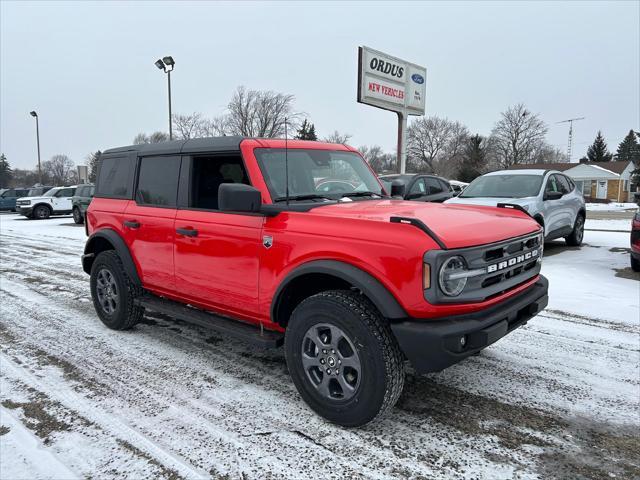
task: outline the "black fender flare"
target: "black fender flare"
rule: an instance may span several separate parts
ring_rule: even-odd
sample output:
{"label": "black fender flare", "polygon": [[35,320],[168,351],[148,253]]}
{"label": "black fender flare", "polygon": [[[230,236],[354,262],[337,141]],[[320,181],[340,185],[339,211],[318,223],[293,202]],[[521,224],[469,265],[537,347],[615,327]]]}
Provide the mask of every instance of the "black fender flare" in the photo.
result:
{"label": "black fender flare", "polygon": [[83,270],[87,273],[91,273],[91,267],[96,255],[96,247],[100,239],[107,241],[113,248],[121,259],[126,272],[131,280],[137,285],[141,286],[141,280],[130,252],[125,242],[119,234],[113,229],[105,228],[91,235],[86,243],[82,260]]}
{"label": "black fender flare", "polygon": [[52,215],[54,211],[52,205],[49,204],[45,202],[39,202],[31,206],[32,212],[38,207],[41,206],[46,206],[49,210]]}
{"label": "black fender flare", "polygon": [[282,294],[290,283],[297,278],[309,274],[326,274],[342,279],[361,291],[373,303],[383,316],[389,319],[402,319],[408,317],[407,313],[397,300],[384,285],[370,274],[355,266],[344,262],[331,260],[317,260],[300,265],[287,275],[277,288],[271,304],[271,318],[276,320]]}

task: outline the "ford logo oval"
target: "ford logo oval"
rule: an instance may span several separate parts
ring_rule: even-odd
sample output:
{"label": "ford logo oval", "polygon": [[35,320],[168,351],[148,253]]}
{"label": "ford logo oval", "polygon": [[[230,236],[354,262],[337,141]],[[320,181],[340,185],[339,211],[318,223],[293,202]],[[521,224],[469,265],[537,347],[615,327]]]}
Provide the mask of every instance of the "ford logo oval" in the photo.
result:
{"label": "ford logo oval", "polygon": [[412,79],[415,83],[420,84],[424,83],[424,79],[421,75],[416,73],[411,76]]}

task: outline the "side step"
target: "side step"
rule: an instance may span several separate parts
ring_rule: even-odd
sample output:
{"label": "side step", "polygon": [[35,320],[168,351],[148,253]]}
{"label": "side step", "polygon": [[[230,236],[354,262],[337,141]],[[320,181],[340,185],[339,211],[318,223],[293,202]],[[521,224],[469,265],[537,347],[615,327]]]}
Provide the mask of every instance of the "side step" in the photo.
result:
{"label": "side step", "polygon": [[148,294],[136,300],[137,304],[156,312],[162,313],[174,318],[215,330],[225,336],[233,337],[262,348],[278,348],[284,343],[284,334],[259,328],[250,324],[224,317],[198,309],[167,299]]}

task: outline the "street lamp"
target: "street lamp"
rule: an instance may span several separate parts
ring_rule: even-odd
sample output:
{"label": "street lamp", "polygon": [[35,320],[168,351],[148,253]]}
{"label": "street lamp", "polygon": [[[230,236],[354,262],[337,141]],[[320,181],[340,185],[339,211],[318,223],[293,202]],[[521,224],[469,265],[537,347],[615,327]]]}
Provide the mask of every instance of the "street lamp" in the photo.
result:
{"label": "street lamp", "polygon": [[171,94],[171,89],[170,74],[173,69],[175,64],[174,59],[170,56],[166,56],[161,59],[158,59],[155,63],[158,69],[160,69],[167,73],[168,83],[168,91],[169,113],[169,130],[170,140],[172,140],[172,117]]}
{"label": "street lamp", "polygon": [[30,115],[36,119],[36,123],[37,143],[38,163],[38,167],[39,181],[41,185],[42,183],[42,177],[41,162],[40,153],[39,132],[39,126],[38,115],[36,111],[32,111],[31,110]]}

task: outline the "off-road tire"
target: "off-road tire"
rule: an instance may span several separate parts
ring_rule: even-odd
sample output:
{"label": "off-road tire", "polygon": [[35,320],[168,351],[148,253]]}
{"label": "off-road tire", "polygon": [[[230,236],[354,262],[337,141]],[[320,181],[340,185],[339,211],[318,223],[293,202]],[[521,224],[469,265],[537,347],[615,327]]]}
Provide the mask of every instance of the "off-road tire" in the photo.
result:
{"label": "off-road tire", "polygon": [[571,234],[565,238],[566,244],[569,246],[579,247],[582,243],[584,235],[584,230],[585,218],[583,214],[578,214],[575,221],[573,230]]}
{"label": "off-road tire", "polygon": [[640,260],[637,259],[632,256],[631,255],[630,261],[631,269],[635,272],[640,272]]}
{"label": "off-road tire", "polygon": [[72,211],[73,219],[76,224],[82,224],[84,223],[84,219],[78,207],[74,207]]}
{"label": "off-road tire", "polygon": [[[103,323],[110,329],[119,330],[126,330],[131,328],[135,325],[142,319],[144,312],[144,308],[135,304],[135,299],[143,294],[142,288],[134,284],[126,273],[122,261],[115,251],[111,250],[107,250],[98,254],[94,261],[91,269],[90,284],[91,294],[95,310]],[[98,275],[101,270],[106,270],[113,276],[118,292],[118,302],[116,307],[111,314],[107,313],[99,301],[97,290],[97,279]]]}
{"label": "off-road tire", "polygon": [[[402,391],[405,377],[404,364],[404,357],[390,328],[388,322],[367,298],[356,292],[340,290],[322,292],[303,300],[295,309],[287,326],[285,337],[285,354],[289,372],[298,391],[307,404],[318,414],[331,422],[347,427],[355,427],[364,425],[382,415],[395,405]],[[349,337],[356,349],[361,365],[361,375],[358,386],[352,397],[346,400],[336,400],[323,397],[308,377],[302,362],[302,352],[305,336],[312,327],[319,324],[330,324],[340,329]]]}
{"label": "off-road tire", "polygon": [[51,208],[45,205],[38,205],[33,209],[32,218],[38,219],[39,220],[48,219],[51,215],[52,211]]}

